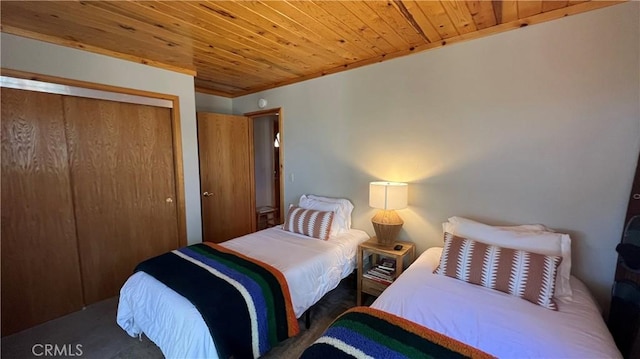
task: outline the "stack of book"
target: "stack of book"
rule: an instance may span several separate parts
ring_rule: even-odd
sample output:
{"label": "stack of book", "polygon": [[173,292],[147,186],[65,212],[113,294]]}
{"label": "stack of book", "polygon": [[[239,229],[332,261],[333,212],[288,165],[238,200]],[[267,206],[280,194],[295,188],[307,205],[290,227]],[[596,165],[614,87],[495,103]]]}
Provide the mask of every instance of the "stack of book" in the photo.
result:
{"label": "stack of book", "polygon": [[382,258],[378,264],[373,266],[363,274],[363,277],[385,284],[391,284],[395,277],[395,261],[388,258]]}

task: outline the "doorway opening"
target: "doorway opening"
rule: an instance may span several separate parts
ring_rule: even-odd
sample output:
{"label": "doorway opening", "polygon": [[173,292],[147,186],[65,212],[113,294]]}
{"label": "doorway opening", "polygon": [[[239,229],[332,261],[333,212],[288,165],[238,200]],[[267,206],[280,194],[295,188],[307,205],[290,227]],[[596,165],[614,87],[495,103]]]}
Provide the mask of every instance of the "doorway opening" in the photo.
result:
{"label": "doorway opening", "polygon": [[282,223],[284,211],[282,207],[284,191],[283,187],[284,183],[282,179],[283,169],[282,159],[283,155],[283,149],[282,120],[281,109],[273,109],[244,115],[252,118],[254,157],[254,174],[256,217],[256,230],[260,230],[278,225]]}

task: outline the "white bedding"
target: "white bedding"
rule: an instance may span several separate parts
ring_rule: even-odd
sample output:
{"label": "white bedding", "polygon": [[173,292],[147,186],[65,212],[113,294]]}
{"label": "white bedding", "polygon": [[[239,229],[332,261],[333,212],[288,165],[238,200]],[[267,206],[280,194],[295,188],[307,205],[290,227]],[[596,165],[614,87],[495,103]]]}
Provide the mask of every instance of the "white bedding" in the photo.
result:
{"label": "white bedding", "polygon": [[556,312],[500,292],[447,277],[431,274],[438,264],[442,248],[432,248],[424,252],[371,306],[403,317],[475,347],[500,358],[617,358],[621,357],[592,297],[583,283],[571,276],[572,301],[558,301],[559,310]]}
{"label": "white bedding", "polygon": [[[355,268],[357,245],[370,237],[363,231],[352,229],[327,241],[315,239],[285,231],[277,227],[267,229],[225,242],[221,245],[267,263],[282,272],[288,284],[296,317],[299,317],[325,294],[332,289]],[[217,358],[217,352],[207,327],[199,312],[189,301],[149,275],[143,272],[137,272],[129,278],[121,289],[117,317],[117,322],[130,336],[137,336],[143,333],[158,345],[166,358]]]}

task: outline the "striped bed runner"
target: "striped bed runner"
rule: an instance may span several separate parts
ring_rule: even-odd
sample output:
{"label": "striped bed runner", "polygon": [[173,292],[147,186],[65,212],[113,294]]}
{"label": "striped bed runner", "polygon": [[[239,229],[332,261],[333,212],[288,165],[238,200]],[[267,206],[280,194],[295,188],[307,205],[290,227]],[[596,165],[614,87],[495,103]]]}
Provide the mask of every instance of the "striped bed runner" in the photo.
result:
{"label": "striped bed runner", "polygon": [[187,299],[198,309],[209,329],[220,358],[258,358],[279,342],[299,333],[298,323],[293,310],[288,285],[282,273],[269,265],[213,243],[206,242],[175,250],[150,259],[139,264],[134,271],[144,271],[169,287]]}
{"label": "striped bed runner", "polygon": [[333,323],[317,341],[304,351],[300,359],[327,358],[374,358],[378,359],[385,358],[391,359],[400,358],[493,358],[492,356],[468,345],[419,325],[408,320],[380,310],[368,307],[356,307],[347,311],[337,318]]}

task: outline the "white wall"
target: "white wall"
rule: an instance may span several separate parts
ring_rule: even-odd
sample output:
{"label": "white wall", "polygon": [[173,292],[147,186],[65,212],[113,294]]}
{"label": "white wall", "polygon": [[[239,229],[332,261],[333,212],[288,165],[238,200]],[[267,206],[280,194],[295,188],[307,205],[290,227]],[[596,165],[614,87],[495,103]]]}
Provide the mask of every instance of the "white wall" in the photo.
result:
{"label": "white wall", "polygon": [[224,97],[197,92],[195,94],[196,112],[207,112],[225,114],[232,114],[232,99]]}
{"label": "white wall", "polygon": [[640,117],[639,4],[635,2],[610,7],[329,76],[234,99],[233,113],[255,112],[258,98],[266,98],[273,107],[283,107],[284,132],[285,198],[289,204],[306,192],[350,198],[354,204],[353,225],[374,234],[370,222],[375,210],[368,207],[368,182],[374,180],[409,181],[409,208],[398,212],[406,222],[400,238],[416,242],[420,251],[442,243],[441,223],[454,214],[497,224],[540,223],[571,234],[573,241],[573,274],[586,281],[603,305],[607,303],[615,266],[615,246],[619,241],[640,143]]}
{"label": "white wall", "polygon": [[188,243],[197,243],[202,241],[197,145],[194,88],[193,77],[178,73],[119,59],[24,38],[2,33],[0,38],[1,52],[1,67],[8,69],[12,69],[59,77],[109,85],[175,95],[180,97],[180,114],[182,137],[187,229]]}

